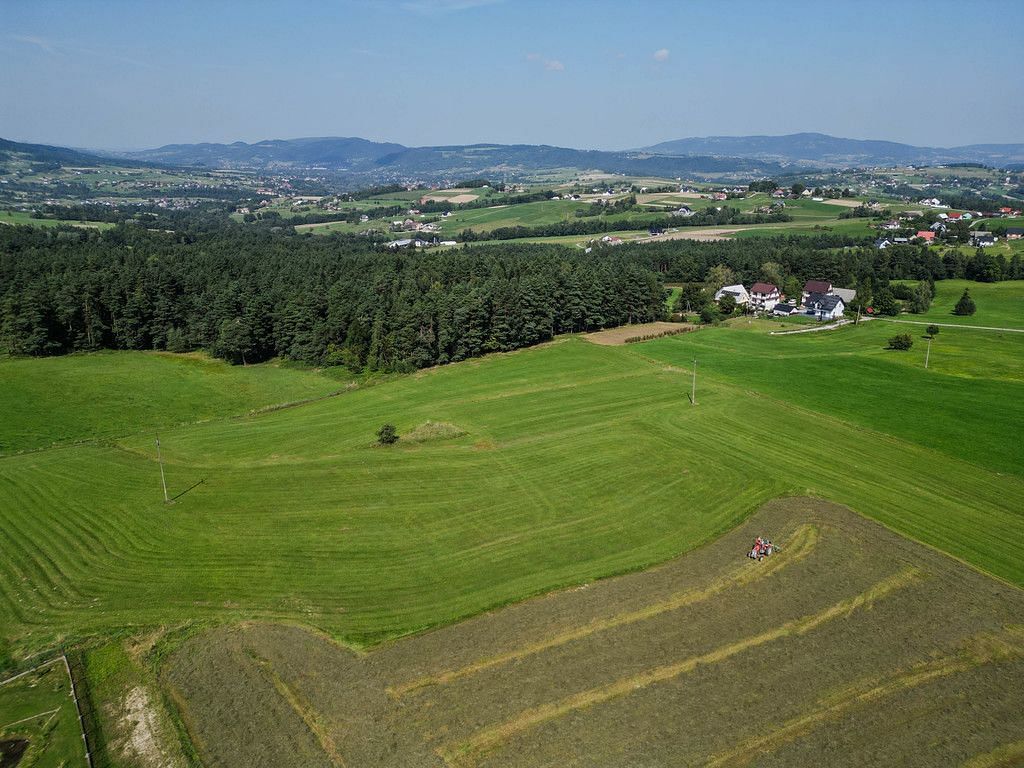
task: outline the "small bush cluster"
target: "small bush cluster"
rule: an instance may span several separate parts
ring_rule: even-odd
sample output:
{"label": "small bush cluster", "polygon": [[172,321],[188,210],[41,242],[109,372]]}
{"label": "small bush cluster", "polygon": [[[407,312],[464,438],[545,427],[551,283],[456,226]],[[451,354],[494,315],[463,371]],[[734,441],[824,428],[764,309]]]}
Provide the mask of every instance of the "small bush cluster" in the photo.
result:
{"label": "small bush cluster", "polygon": [[695,330],[693,327],[684,327],[686,328],[671,329],[655,333],[630,337],[626,338],[623,342],[626,344],[642,342],[664,337],[677,335]]}
{"label": "small bush cluster", "polygon": [[909,333],[902,333],[904,334],[899,334],[889,339],[887,348],[895,350],[909,350],[913,345],[913,339]]}

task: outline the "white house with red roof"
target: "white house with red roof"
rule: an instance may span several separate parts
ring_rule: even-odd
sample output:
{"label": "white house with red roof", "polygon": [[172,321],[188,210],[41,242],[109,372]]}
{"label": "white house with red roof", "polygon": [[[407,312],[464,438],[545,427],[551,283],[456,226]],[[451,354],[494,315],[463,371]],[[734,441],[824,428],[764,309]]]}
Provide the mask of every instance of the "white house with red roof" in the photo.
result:
{"label": "white house with red roof", "polygon": [[771,312],[780,299],[780,291],[778,287],[772,283],[762,282],[755,282],[750,290],[750,305],[756,311],[760,311]]}

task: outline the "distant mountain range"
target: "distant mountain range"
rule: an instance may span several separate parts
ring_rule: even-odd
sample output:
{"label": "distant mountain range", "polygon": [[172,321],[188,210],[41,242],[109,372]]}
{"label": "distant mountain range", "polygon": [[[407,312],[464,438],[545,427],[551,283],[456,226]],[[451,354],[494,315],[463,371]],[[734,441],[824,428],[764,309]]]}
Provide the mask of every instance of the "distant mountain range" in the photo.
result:
{"label": "distant mountain range", "polygon": [[984,144],[947,148],[918,147],[893,142],[847,139],[812,133],[782,136],[712,137],[682,139],[628,151],[595,151],[540,145],[485,144],[415,147],[351,137],[321,137],[253,142],[178,144],[134,152],[88,152],[46,145],[22,144],[0,139],[0,160],[13,152],[38,161],[90,166],[100,163],[178,166],[287,173],[304,172],[326,173],[355,186],[406,180],[452,180],[484,176],[496,179],[540,178],[554,171],[577,172],[594,171],[642,176],[720,180],[737,180],[793,173],[815,168],[974,162],[1000,167],[1024,164],[1024,144]]}
{"label": "distant mountain range", "polygon": [[964,162],[973,162],[1000,167],[1024,162],[1024,144],[979,144],[945,148],[922,147],[886,141],[840,138],[818,133],[799,133],[781,136],[719,136],[682,139],[664,142],[648,147],[644,151],[668,156],[689,155],[754,159],[770,162],[808,166],[845,167],[907,164],[918,165],[933,165]]}
{"label": "distant mountain range", "polygon": [[640,175],[678,176],[720,176],[735,173],[754,175],[778,173],[784,169],[777,163],[741,158],[674,156],[643,151],[606,152],[539,145],[513,145],[493,144],[411,147],[390,143],[379,143],[355,137],[327,137],[224,144],[180,144],[123,154],[119,156],[143,161],[215,168],[250,169],[281,172],[310,169],[380,178],[417,177],[421,178],[487,176],[512,178],[555,169],[589,170]]}

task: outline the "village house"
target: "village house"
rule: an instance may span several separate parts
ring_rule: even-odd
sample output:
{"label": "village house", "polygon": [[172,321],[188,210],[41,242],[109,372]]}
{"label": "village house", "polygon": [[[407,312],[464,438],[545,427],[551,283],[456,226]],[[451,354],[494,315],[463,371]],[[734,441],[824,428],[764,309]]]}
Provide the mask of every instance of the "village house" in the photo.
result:
{"label": "village house", "polygon": [[740,284],[731,285],[725,286],[717,291],[714,296],[714,300],[717,302],[727,295],[731,295],[734,299],[737,306],[744,306],[750,302],[750,295],[744,286]]}
{"label": "village house", "polygon": [[914,236],[915,239],[925,240],[923,241],[927,242],[933,242],[936,236],[936,233],[930,230],[922,230],[917,232]]}
{"label": "village house", "polygon": [[761,282],[756,282],[752,287],[749,294],[751,307],[756,311],[772,311],[780,299],[780,292],[778,287],[771,283]]}
{"label": "village house", "polygon": [[885,249],[889,247],[893,242],[888,238],[879,238],[874,241],[874,247],[878,249]]}
{"label": "village house", "polygon": [[815,317],[821,321],[838,319],[842,316],[845,310],[845,305],[841,297],[833,294],[812,293],[805,303],[806,314]]}
{"label": "village house", "polygon": [[790,303],[779,303],[774,306],[772,311],[775,316],[787,316],[795,314],[798,310],[796,306]]}
{"label": "village house", "polygon": [[1008,240],[1016,240],[1024,238],[1024,228],[1018,227],[1012,227],[1006,229],[1006,236]]}
{"label": "village house", "polygon": [[971,233],[970,244],[977,247],[984,247],[994,245],[996,242],[997,238],[993,233],[981,230],[977,230]]}
{"label": "village house", "polygon": [[804,286],[801,297],[801,305],[806,306],[808,300],[814,294],[829,294],[832,290],[832,285],[829,281],[813,280],[808,280]]}

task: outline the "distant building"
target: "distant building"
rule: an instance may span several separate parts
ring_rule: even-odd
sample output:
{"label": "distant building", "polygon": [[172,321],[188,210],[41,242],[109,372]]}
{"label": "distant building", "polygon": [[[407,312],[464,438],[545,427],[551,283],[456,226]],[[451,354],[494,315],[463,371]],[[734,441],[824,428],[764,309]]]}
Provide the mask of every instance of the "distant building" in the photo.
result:
{"label": "distant building", "polygon": [[933,242],[936,236],[936,233],[930,230],[921,230],[916,233],[914,237],[916,239],[924,240],[926,242]]}
{"label": "distant building", "polygon": [[971,245],[978,247],[984,247],[994,245],[996,242],[997,238],[993,233],[980,230],[978,230],[971,233],[971,237],[970,239]]}
{"label": "distant building", "polygon": [[1024,228],[1018,227],[1012,227],[1006,229],[1006,236],[1008,240],[1015,240],[1024,238]]}
{"label": "distant building", "polygon": [[808,280],[804,286],[801,297],[801,304],[804,306],[812,294],[827,294],[831,292],[832,288],[832,284],[828,281],[814,280]]}
{"label": "distant building", "polygon": [[773,314],[779,316],[788,316],[794,314],[798,311],[797,307],[789,303],[777,303],[772,310]]}

